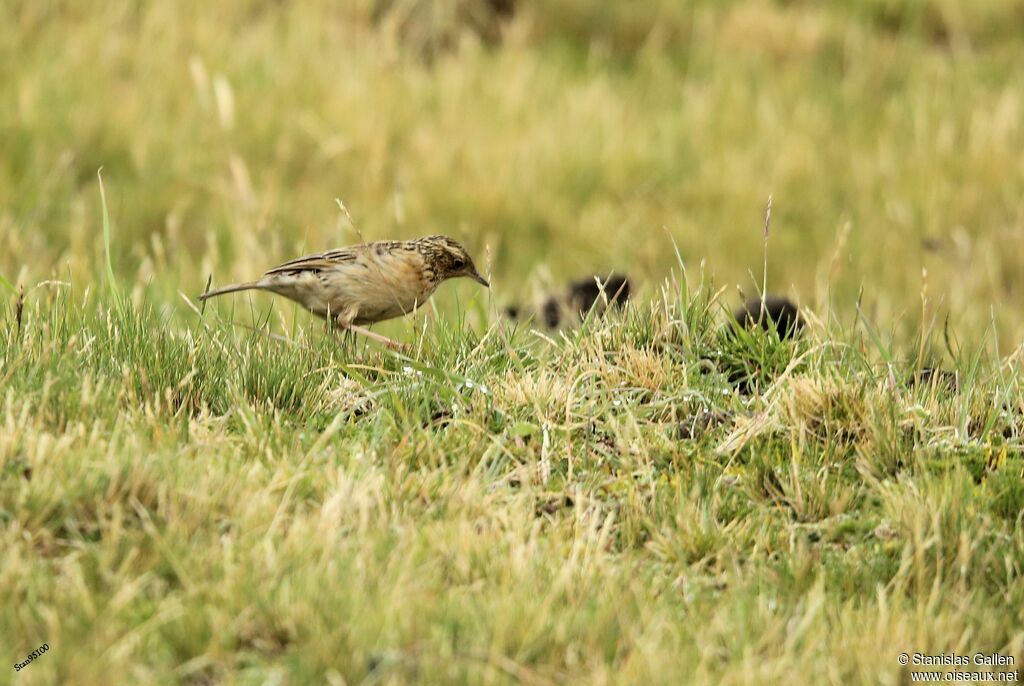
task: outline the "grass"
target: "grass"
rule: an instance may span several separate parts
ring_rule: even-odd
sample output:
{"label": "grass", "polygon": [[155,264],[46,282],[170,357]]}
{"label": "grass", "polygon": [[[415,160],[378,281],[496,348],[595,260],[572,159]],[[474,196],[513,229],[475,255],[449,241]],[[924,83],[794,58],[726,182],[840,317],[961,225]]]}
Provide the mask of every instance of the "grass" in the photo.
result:
{"label": "grass", "polygon": [[[608,2],[521,2],[510,22],[497,28],[469,2],[394,4],[383,16],[369,3],[231,3],[12,3],[1,9],[0,84],[0,340],[0,663],[15,664],[44,642],[50,649],[12,679],[36,683],[905,683],[899,652],[1023,655],[1024,468],[1019,315],[1024,174],[1021,167],[1019,2],[636,2],[628,14]],[[464,240],[494,276],[492,294],[466,284],[446,284],[423,313],[379,328],[415,346],[407,357],[330,333],[293,307],[260,295],[195,307],[205,284],[244,279],[293,254],[356,240],[355,225],[366,239],[448,232]],[[544,284],[614,269],[632,274],[640,291],[628,309],[553,336],[501,320],[502,305],[535,297]],[[796,341],[725,326],[735,289],[794,293],[807,307],[807,329]],[[913,384],[927,367],[956,372],[956,385],[939,375]]]}

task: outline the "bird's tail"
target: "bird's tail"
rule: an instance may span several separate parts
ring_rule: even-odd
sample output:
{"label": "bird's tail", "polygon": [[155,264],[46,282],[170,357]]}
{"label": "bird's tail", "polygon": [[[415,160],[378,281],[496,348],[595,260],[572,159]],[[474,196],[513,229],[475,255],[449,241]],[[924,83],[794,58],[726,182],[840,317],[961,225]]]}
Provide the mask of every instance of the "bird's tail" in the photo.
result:
{"label": "bird's tail", "polygon": [[204,293],[199,296],[199,301],[204,301],[210,298],[230,293],[254,289],[259,289],[263,287],[262,281],[252,281],[243,283],[233,284],[209,291]]}

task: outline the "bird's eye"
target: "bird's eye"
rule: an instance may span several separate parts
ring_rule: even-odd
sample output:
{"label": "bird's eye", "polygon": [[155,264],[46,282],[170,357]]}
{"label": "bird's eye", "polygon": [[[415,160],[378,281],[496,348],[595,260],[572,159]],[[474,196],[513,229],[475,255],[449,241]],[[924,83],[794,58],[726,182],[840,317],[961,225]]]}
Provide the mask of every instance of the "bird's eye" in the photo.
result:
{"label": "bird's eye", "polygon": [[460,258],[455,258],[452,264],[452,268],[455,270],[460,270],[465,268],[466,264],[464,260]]}

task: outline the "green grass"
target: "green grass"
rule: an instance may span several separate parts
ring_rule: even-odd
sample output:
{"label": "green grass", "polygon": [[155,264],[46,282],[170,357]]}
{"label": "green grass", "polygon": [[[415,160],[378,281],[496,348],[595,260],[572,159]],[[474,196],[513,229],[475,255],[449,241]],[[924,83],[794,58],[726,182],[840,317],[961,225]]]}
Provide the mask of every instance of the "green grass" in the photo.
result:
{"label": "green grass", "polygon": [[[371,1],[287,3],[235,0],[221,3],[7,3],[0,17],[0,216],[0,664],[14,665],[44,642],[50,651],[0,683],[812,683],[906,683],[899,652],[1024,655],[1024,450],[1020,356],[1024,202],[1019,1],[727,2],[524,2],[502,29],[470,0],[396,2],[382,20]],[[469,284],[446,284],[422,313],[379,329],[414,346],[407,356],[332,333],[292,306],[260,294],[194,306],[211,274],[216,285],[250,277],[297,253],[356,241],[356,231],[334,200],[341,197],[365,239],[447,232],[463,240],[494,277],[490,293]],[[614,269],[632,274],[639,291],[627,310],[551,336],[501,320],[500,308],[572,277]],[[753,295],[763,283],[806,304],[809,326],[797,341],[725,328],[737,287]],[[907,383],[926,366],[956,371],[958,384]],[[767,274],[762,274],[764,208],[773,196]],[[737,394],[729,379],[747,378],[754,394]]]}

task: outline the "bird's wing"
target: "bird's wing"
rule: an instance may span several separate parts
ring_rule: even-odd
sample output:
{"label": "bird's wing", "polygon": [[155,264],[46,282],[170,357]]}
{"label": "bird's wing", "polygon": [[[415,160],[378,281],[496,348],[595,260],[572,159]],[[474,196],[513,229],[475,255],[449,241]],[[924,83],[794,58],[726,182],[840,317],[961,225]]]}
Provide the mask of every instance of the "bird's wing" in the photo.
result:
{"label": "bird's wing", "polygon": [[341,264],[353,262],[357,259],[357,251],[351,248],[338,248],[315,254],[305,256],[290,260],[267,271],[265,276],[284,274],[293,274],[303,272],[318,272],[332,269]]}

